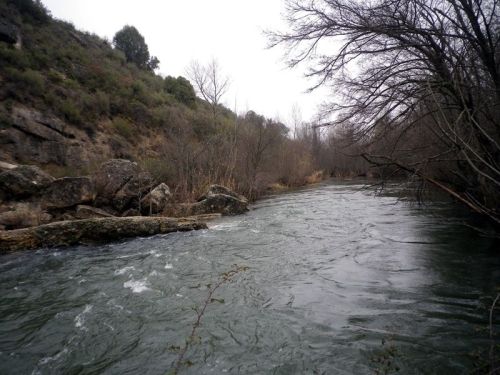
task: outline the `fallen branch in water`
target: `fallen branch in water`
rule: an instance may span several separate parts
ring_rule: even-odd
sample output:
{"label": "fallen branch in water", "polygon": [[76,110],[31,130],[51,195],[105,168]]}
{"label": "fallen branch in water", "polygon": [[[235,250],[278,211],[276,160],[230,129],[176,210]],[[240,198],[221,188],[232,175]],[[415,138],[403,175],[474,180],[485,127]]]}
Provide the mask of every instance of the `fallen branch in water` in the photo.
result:
{"label": "fallen branch in water", "polygon": [[221,274],[220,278],[217,283],[213,286],[210,284],[207,285],[209,289],[208,294],[200,310],[196,309],[197,317],[193,324],[191,332],[184,345],[180,350],[177,359],[168,374],[174,375],[178,374],[178,372],[185,363],[184,360],[185,355],[191,343],[193,343],[196,337],[196,333],[201,324],[201,321],[209,304],[215,302],[223,303],[224,299],[217,299],[213,297],[215,291],[225,283],[230,282],[238,273],[243,272],[249,269],[250,267],[234,265],[234,268]]}

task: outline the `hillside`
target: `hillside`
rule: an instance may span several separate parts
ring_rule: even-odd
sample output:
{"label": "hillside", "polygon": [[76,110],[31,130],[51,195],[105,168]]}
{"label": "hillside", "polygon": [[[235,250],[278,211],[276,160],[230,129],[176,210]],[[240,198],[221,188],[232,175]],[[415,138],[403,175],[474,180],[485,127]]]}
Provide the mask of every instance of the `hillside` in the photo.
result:
{"label": "hillside", "polygon": [[[137,161],[151,171],[157,179],[170,183],[177,195],[189,200],[211,183],[222,183],[253,196],[271,183],[300,184],[313,171],[309,150],[287,138],[287,128],[282,124],[268,120],[252,112],[240,118],[224,107],[218,106],[215,120],[209,103],[196,97],[192,85],[184,78],[162,77],[128,62],[123,53],[98,36],[78,31],[69,23],[53,19],[40,3],[29,0],[0,1],[1,28],[4,36],[0,44],[0,160],[19,164],[36,164],[55,176],[87,174],[103,161],[112,158],[123,158]],[[293,147],[298,150],[291,155],[282,148]],[[290,163],[297,172],[290,173]],[[8,33],[17,36],[9,41]]]}

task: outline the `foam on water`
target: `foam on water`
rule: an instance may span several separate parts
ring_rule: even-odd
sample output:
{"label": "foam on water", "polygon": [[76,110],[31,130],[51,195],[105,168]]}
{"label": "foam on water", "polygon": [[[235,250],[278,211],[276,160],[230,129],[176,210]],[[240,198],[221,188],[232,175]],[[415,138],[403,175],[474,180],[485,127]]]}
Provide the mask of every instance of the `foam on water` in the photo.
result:
{"label": "foam on water", "polygon": [[132,290],[133,293],[141,293],[150,289],[147,285],[147,281],[146,279],[142,279],[140,280],[130,280],[124,283],[123,286]]}
{"label": "foam on water", "polygon": [[121,269],[113,271],[115,275],[122,275],[128,272],[129,271],[135,270],[135,267],[133,266],[127,266]]}
{"label": "foam on water", "polygon": [[233,228],[237,227],[240,223],[240,221],[232,221],[232,222],[216,224],[214,225],[210,225],[209,228],[211,230],[217,230],[219,231],[230,230]]}
{"label": "foam on water", "polygon": [[39,362],[40,365],[44,365],[50,362],[55,361],[56,361],[64,355],[68,353],[68,349],[66,347],[53,356],[47,356],[42,358]]}
{"label": "foam on water", "polygon": [[85,315],[89,313],[92,310],[93,306],[91,305],[86,305],[83,311],[75,317],[74,322],[75,320],[75,327],[80,329],[82,330],[86,330],[86,327],[84,326],[85,320]]}

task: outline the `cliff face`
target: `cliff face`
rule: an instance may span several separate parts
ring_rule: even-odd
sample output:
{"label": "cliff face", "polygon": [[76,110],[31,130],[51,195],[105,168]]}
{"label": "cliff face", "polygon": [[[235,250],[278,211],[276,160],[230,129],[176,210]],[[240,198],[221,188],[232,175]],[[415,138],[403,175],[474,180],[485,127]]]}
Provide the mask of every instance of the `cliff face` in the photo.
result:
{"label": "cliff face", "polygon": [[[158,157],[179,129],[195,142],[199,138],[195,130],[209,127],[210,114],[207,103],[194,98],[194,92],[188,81],[182,80],[184,93],[182,97],[177,98],[168,85],[179,84],[173,77],[168,80],[126,62],[125,56],[99,37],[78,31],[70,24],[53,19],[49,16],[31,0],[17,1],[7,1],[0,2],[0,160],[17,163],[32,164],[50,168],[58,167],[85,172],[89,165],[111,158],[124,158],[133,159]],[[228,119],[228,110],[222,110],[222,123]],[[193,97],[186,99],[185,91],[192,92]],[[24,6],[31,4],[32,8]]]}
{"label": "cliff face", "polygon": [[93,155],[97,154],[96,146],[87,134],[56,117],[46,112],[44,113],[28,107],[15,106],[12,110],[11,115],[12,122],[10,126],[0,131],[0,159],[15,162],[22,161],[32,164],[44,165],[51,164],[81,167],[90,161]]}

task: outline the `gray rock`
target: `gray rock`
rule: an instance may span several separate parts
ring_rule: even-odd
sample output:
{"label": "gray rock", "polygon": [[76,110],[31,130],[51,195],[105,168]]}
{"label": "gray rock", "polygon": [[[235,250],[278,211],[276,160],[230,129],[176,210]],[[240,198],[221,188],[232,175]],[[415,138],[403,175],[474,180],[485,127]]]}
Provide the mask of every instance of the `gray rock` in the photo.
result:
{"label": "gray rock", "polygon": [[16,106],[12,111],[11,118],[12,126],[0,130],[0,157],[9,160],[28,160],[36,164],[48,164],[82,166],[88,161],[89,144],[81,140],[76,139],[78,131],[71,127],[57,117],[28,108]]}
{"label": "gray rock", "polygon": [[139,206],[139,200],[152,188],[153,184],[153,179],[148,172],[140,172],[131,178],[114,196],[112,201],[113,205],[117,210],[122,211],[130,207],[134,207],[134,208]]}
{"label": "gray rock", "polygon": [[242,201],[247,201],[247,198],[233,191],[228,188],[221,185],[213,184],[208,189],[206,193],[198,199],[198,201],[202,201],[208,197],[215,195],[222,194],[234,197],[235,198]]}
{"label": "gray rock", "polygon": [[154,214],[162,212],[165,208],[172,197],[169,187],[165,183],[161,183],[148,193],[141,201],[141,210],[143,214]]}
{"label": "gray rock", "polygon": [[221,194],[214,194],[199,202],[193,203],[169,204],[165,210],[168,215],[179,217],[190,216],[194,216],[219,213],[223,215],[235,215],[242,214],[248,211],[248,202],[245,200],[241,200],[229,195]]}
{"label": "gray rock", "polygon": [[43,205],[48,209],[59,209],[72,207],[81,204],[92,202],[95,198],[95,188],[92,180],[88,177],[65,177],[53,181],[49,187],[43,192],[42,201]]}
{"label": "gray rock", "polygon": [[1,173],[0,174],[0,198],[2,195],[4,199],[17,199],[27,197],[37,193],[51,184],[55,179],[36,166],[22,165],[13,169],[7,170]]}
{"label": "gray rock", "polygon": [[222,194],[212,194],[202,201],[198,202],[193,205],[193,215],[216,213],[220,213],[224,215],[236,215],[244,213],[248,211],[248,203],[246,200],[242,200],[230,195]]}
{"label": "gray rock", "polygon": [[163,217],[114,217],[110,218],[100,218],[81,220],[56,222],[31,228],[12,230],[0,231],[0,254],[13,251],[32,249],[43,247],[61,246],[79,244],[100,243],[113,241],[128,237],[152,235],[180,231],[187,231],[207,228],[206,224],[195,219],[178,219]]}
{"label": "gray rock", "polygon": [[14,107],[12,117],[13,125],[20,130],[31,135],[48,141],[63,142],[67,138],[76,138],[72,133],[66,131],[66,126],[64,122],[57,117],[42,113],[34,110],[21,107]]}
{"label": "gray rock", "polygon": [[113,205],[113,201],[117,193],[135,176],[141,172],[140,168],[137,163],[122,159],[111,159],[100,166],[98,170],[93,176],[97,194],[96,203],[98,206]]}

